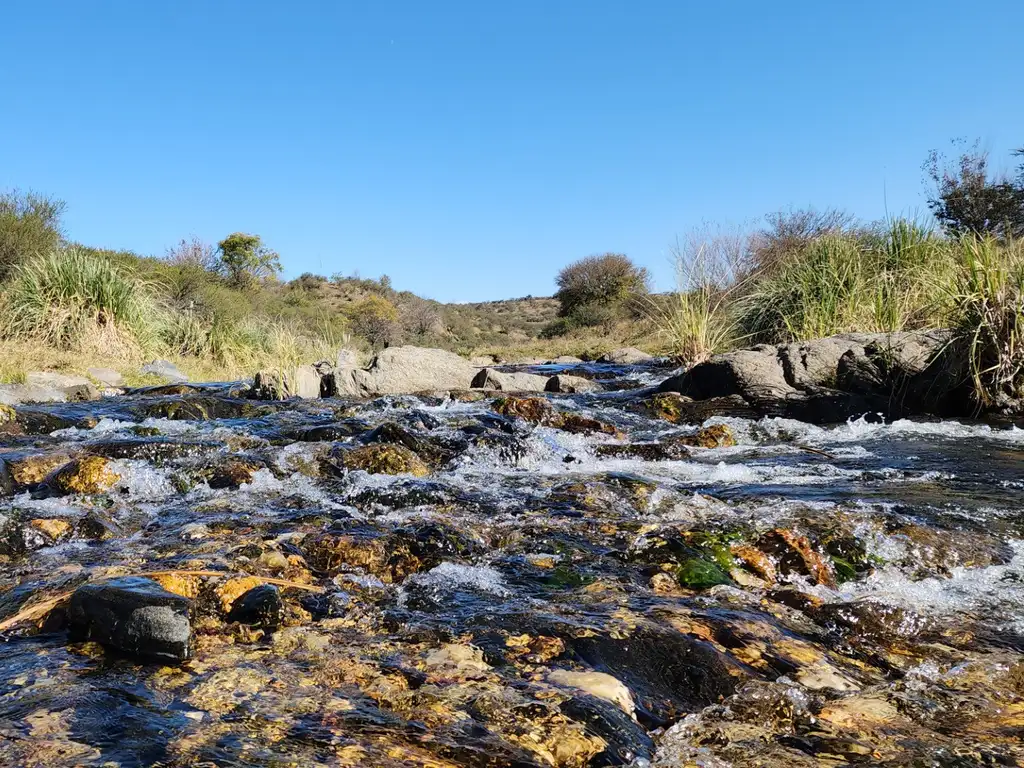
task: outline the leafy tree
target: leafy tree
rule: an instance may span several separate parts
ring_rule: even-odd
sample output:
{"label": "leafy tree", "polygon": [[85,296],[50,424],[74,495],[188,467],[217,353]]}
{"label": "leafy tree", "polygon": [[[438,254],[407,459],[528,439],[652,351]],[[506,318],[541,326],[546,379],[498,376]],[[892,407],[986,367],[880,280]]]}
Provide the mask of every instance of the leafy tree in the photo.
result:
{"label": "leafy tree", "polygon": [[222,269],[232,284],[240,287],[249,285],[260,279],[276,276],[281,270],[278,253],[264,246],[261,238],[257,235],[236,232],[228,236],[217,245]]}
{"label": "leafy tree", "polygon": [[23,194],[15,190],[0,195],[0,278],[5,277],[13,267],[34,256],[47,254],[61,244],[62,236],[60,221],[66,206],[65,202],[31,192]]}
{"label": "leafy tree", "polygon": [[560,304],[559,316],[564,317],[583,314],[585,308],[591,313],[599,308],[617,310],[630,299],[648,293],[649,275],[646,269],[635,265],[626,255],[611,253],[590,256],[575,262],[562,269],[555,280],[558,287],[556,296]]}
{"label": "leafy tree", "polygon": [[966,146],[962,140],[956,140],[953,145],[960,147],[959,157],[953,162],[934,149],[923,166],[933,188],[927,204],[946,232],[958,235],[970,233],[1007,238],[1024,236],[1024,164],[1018,177],[1015,181],[1004,175],[993,175],[989,173],[988,153],[980,149],[978,141]]}
{"label": "leafy tree", "polygon": [[378,295],[371,295],[358,303],[351,311],[351,325],[354,332],[365,340],[374,348],[386,347],[397,340],[399,329],[399,312],[393,303]]}

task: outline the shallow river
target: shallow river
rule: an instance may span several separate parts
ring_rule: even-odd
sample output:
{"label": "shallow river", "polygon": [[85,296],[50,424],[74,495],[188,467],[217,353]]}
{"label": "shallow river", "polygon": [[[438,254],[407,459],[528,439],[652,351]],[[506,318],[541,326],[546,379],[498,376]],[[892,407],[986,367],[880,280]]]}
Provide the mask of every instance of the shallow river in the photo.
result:
{"label": "shallow river", "polygon": [[[581,371],[622,389],[599,394],[549,397],[553,408],[602,423],[560,421],[487,398],[422,396],[267,403],[243,399],[238,386],[171,387],[79,404],[21,407],[0,438],[9,493],[0,502],[0,621],[91,579],[149,573],[166,589],[194,599],[192,657],[179,664],[150,663],[68,637],[61,608],[9,627],[0,643],[0,766],[694,766],[853,765],[918,766],[1024,765],[1024,430],[947,422],[851,423],[821,427],[786,420],[715,418],[703,425],[671,423],[636,405],[664,371],[593,366]],[[231,612],[241,593],[275,579],[279,600],[256,619]],[[79,485],[55,479],[71,461],[104,458]],[[394,451],[369,455],[392,474],[359,469],[367,445]],[[700,427],[726,447],[682,446]]]}

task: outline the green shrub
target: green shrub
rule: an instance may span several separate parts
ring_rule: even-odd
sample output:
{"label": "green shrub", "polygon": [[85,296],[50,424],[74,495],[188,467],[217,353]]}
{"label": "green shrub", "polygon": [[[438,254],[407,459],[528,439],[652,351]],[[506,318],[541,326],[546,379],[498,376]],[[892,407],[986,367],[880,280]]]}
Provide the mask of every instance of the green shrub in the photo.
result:
{"label": "green shrub", "polygon": [[[587,257],[571,264],[561,270],[556,279],[558,290],[556,296],[560,305],[560,315],[564,317],[605,310],[614,311],[635,296],[646,294],[648,290],[649,276],[646,269],[636,266],[626,255],[609,253],[603,255]],[[599,324],[589,322],[584,317],[580,324],[587,325]]]}
{"label": "green shrub", "polygon": [[956,335],[956,341],[966,352],[970,379],[979,405],[987,407],[1000,404],[1007,398],[1018,398],[1024,395],[1024,245],[1019,241],[1002,244],[993,236],[980,237],[968,234],[958,242],[957,261],[949,291],[948,320]]}
{"label": "green shrub", "polygon": [[65,202],[30,192],[26,194],[13,191],[0,195],[0,278],[4,278],[17,266],[30,259],[49,253],[60,245],[62,235],[60,221],[65,209]]}
{"label": "green shrub", "polygon": [[69,347],[85,333],[94,329],[108,329],[130,334],[141,344],[151,344],[162,317],[155,304],[150,285],[128,277],[109,260],[95,256],[79,248],[66,248],[34,259],[16,268],[5,296],[5,330],[9,337],[36,338],[59,347]]}

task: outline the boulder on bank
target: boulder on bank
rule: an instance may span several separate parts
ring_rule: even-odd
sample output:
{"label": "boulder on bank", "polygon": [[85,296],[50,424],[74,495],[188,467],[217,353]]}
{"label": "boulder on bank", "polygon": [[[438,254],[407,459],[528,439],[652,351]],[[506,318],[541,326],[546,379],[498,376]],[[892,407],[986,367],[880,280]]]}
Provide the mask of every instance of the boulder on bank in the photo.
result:
{"label": "boulder on bank", "polygon": [[140,367],[141,374],[153,375],[163,380],[168,383],[185,383],[189,381],[189,377],[179,369],[174,364],[167,360],[157,359]]}
{"label": "boulder on bank", "polygon": [[314,365],[303,365],[289,371],[277,369],[267,369],[256,372],[250,394],[254,399],[267,400],[283,400],[291,397],[308,398],[317,398],[321,396],[322,384],[322,376]]}
{"label": "boulder on bank", "polygon": [[846,334],[780,346],[764,345],[722,354],[667,379],[658,388],[658,392],[676,392],[698,402],[727,397],[732,408],[743,402],[756,414],[788,417],[814,423],[840,422],[872,412],[895,418],[912,414],[963,415],[970,410],[948,352],[949,333],[942,331],[863,334]]}
{"label": "boulder on bank", "polygon": [[654,359],[652,355],[635,348],[629,347],[614,350],[602,355],[598,360],[598,362],[622,365],[632,365],[650,362]]}
{"label": "boulder on bank", "polygon": [[491,368],[483,368],[474,377],[471,383],[471,388],[513,392],[544,392],[550,377],[520,372],[509,373],[497,371]]}
{"label": "boulder on bank", "polygon": [[[26,373],[24,389],[21,394],[24,398],[21,402],[79,401],[99,399],[100,395],[97,389],[86,377],[61,373],[52,371],[35,371]],[[53,392],[59,393],[59,396],[54,397]]]}
{"label": "boulder on bank", "polygon": [[86,370],[92,378],[104,387],[117,388],[123,387],[124,383],[123,376],[117,371],[113,369],[104,367],[91,367]]}
{"label": "boulder on bank", "polygon": [[392,394],[406,394],[425,391],[467,389],[479,370],[467,360],[454,353],[443,350],[408,346],[402,346],[384,349],[374,357],[367,368],[335,372],[335,389],[338,394],[365,397]]}
{"label": "boulder on bank", "polygon": [[190,619],[191,600],[167,591],[151,579],[139,577],[120,577],[78,587],[70,599],[66,613],[71,637],[76,640],[92,640],[110,648],[145,659],[181,661],[190,657],[192,634]]}

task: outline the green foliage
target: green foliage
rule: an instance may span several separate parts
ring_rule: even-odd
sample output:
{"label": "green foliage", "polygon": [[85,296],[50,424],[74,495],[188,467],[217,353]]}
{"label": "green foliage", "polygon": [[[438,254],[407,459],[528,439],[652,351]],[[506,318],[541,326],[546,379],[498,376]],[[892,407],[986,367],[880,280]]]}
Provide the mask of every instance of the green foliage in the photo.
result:
{"label": "green foliage", "polygon": [[977,141],[967,146],[960,140],[953,143],[959,146],[959,157],[951,162],[933,149],[925,163],[924,168],[933,185],[928,204],[939,223],[948,232],[957,236],[968,234],[991,235],[1001,238],[1024,237],[1024,165],[1016,181],[1004,176],[992,176],[989,172],[987,153],[981,150]]}
{"label": "green foliage", "polygon": [[377,295],[371,295],[360,302],[350,313],[350,319],[353,330],[374,348],[386,346],[397,340],[399,329],[399,316],[398,309],[387,299]]}
{"label": "green foliage", "polygon": [[1024,395],[1024,242],[1001,243],[995,236],[966,235],[957,244],[955,269],[949,290],[948,323],[954,329],[958,343],[966,350],[970,377],[978,403],[986,407],[1001,404],[1007,398],[1018,398]]}
{"label": "green foliage", "polygon": [[238,288],[248,286],[261,279],[276,276],[281,270],[278,254],[264,246],[261,238],[257,235],[236,232],[228,236],[218,244],[221,265],[230,283]]}
{"label": "green foliage", "polygon": [[58,347],[68,347],[90,330],[104,329],[126,331],[143,340],[151,339],[158,317],[150,286],[129,277],[109,260],[92,254],[82,248],[70,248],[53,251],[16,267],[5,296],[4,329],[8,338],[38,338]]}
{"label": "green foliage", "polygon": [[12,192],[0,194],[0,279],[4,278],[17,266],[30,259],[49,253],[59,246],[62,236],[60,220],[65,209],[65,202],[31,192],[23,194],[13,190]]}
{"label": "green foliage", "polygon": [[608,253],[584,258],[563,268],[555,279],[558,289],[556,296],[560,305],[559,315],[563,317],[577,317],[576,325],[597,325],[606,320],[586,317],[585,313],[601,312],[607,310],[616,313],[635,297],[647,294],[649,279],[647,270],[636,265],[627,257],[621,254]]}

